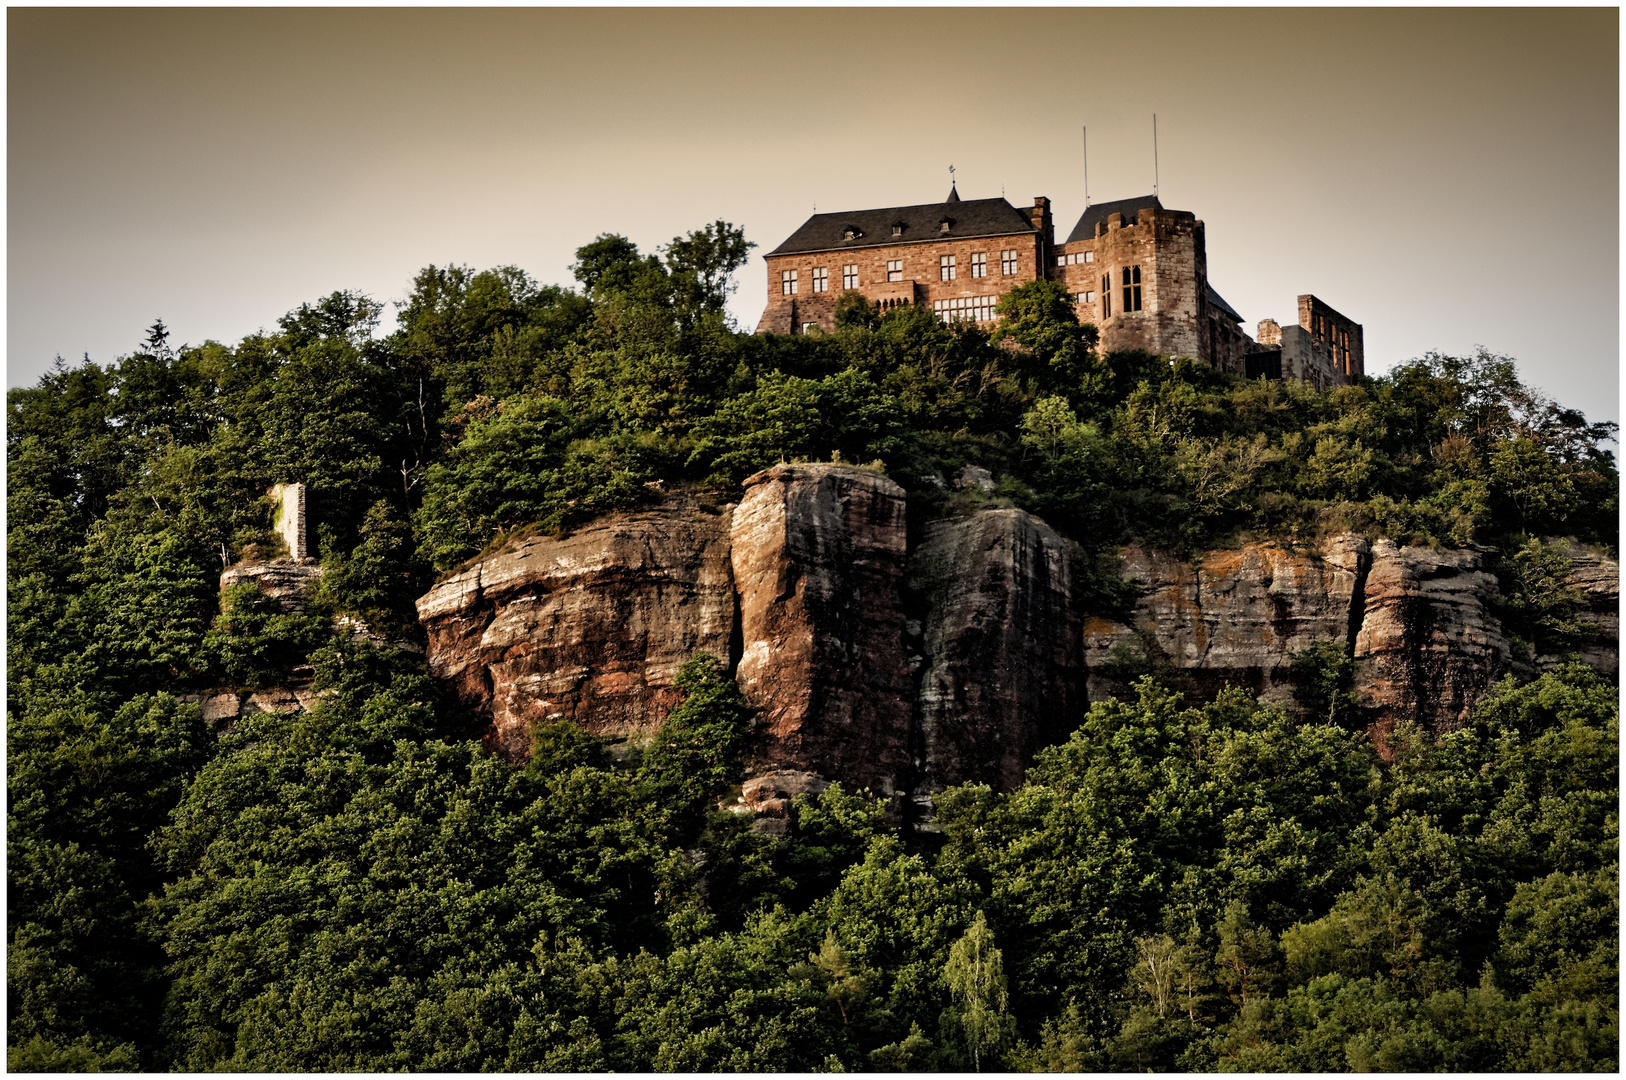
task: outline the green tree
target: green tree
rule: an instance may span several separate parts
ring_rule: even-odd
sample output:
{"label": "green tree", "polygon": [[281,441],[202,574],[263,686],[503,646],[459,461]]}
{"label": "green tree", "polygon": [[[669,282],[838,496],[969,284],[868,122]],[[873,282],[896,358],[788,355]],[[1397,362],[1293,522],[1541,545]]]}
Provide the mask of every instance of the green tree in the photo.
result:
{"label": "green tree", "polygon": [[979,1071],[983,1055],[995,1055],[1012,1037],[1013,1025],[1007,1013],[1008,997],[1001,950],[995,947],[993,934],[980,910],[968,930],[951,948],[948,961],[943,970],[943,978],[957,1007],[954,1013],[972,1058],[974,1070]]}

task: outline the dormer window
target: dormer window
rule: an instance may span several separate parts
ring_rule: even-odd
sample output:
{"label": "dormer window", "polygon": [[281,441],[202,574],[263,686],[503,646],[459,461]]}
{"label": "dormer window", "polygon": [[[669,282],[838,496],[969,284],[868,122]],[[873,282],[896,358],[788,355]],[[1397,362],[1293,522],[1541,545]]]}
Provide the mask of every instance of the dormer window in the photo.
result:
{"label": "dormer window", "polygon": [[904,224],[901,222],[897,222],[892,225],[892,237],[898,237],[902,235],[904,230]]}
{"label": "dormer window", "polygon": [[939,224],[940,234],[947,234],[950,232],[952,224],[952,220],[948,218],[943,218]]}
{"label": "dormer window", "polygon": [[852,241],[862,237],[863,233],[854,226],[848,226],[844,229],[843,236],[844,241]]}

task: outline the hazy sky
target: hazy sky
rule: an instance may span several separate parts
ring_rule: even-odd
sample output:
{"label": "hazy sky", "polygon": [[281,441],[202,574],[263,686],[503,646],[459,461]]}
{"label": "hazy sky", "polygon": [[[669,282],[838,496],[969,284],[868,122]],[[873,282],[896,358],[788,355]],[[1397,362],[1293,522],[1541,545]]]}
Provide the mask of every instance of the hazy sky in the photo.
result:
{"label": "hazy sky", "polygon": [[759,244],[730,310],[753,328],[767,295],[761,256],[813,212],[932,202],[946,195],[951,162],[963,197],[1053,198],[1062,237],[1084,209],[1080,125],[1089,125],[1089,191],[1097,202],[1143,194],[1153,186],[1151,114],[1157,112],[1162,201],[1206,221],[1211,283],[1248,321],[1295,319],[1295,296],[1310,291],[1364,325],[1369,373],[1433,350],[1462,353],[1479,345],[1518,358],[1524,378],[1598,419],[1618,419],[1618,11],[1554,10],[628,10],[8,10],[8,385],[30,384],[57,354],[106,362],[130,350],[159,315],[180,341],[235,340],[338,288],[400,301],[426,264],[519,265],[541,281],[567,283],[574,249],[604,231],[622,232],[647,250],[722,216]]}

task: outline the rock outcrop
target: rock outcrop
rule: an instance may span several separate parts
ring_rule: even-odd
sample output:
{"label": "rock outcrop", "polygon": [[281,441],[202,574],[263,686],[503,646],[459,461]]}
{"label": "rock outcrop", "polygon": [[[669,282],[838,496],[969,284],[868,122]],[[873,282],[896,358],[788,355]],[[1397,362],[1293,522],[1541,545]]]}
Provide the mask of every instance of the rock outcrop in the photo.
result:
{"label": "rock outcrop", "polygon": [[[1577,621],[1588,631],[1588,639],[1580,644],[1578,651],[1581,661],[1610,678],[1619,678],[1619,589],[1620,575],[1618,562],[1599,551],[1572,542],[1567,544],[1563,553],[1571,562],[1571,569],[1564,583],[1578,592],[1581,605]],[[1555,666],[1563,660],[1555,657],[1548,660],[1544,667]]]}
{"label": "rock outcrop", "polygon": [[897,802],[907,768],[912,688],[904,651],[903,588],[907,540],[904,490],[882,474],[838,465],[780,465],[748,478],[731,527],[733,576],[738,595],[742,647],[736,673],[743,695],[759,712],[747,760],[754,774],[801,770],[862,787]]}
{"label": "rock outcrop", "polygon": [[959,782],[978,781],[1006,791],[1018,785],[1037,749],[1065,738],[1081,720],[1085,709],[1079,613],[1073,605],[1070,544],[1033,515],[1017,509],[993,509],[930,523],[909,561],[909,584],[920,619],[920,670],[916,720],[919,736],[915,788],[922,796]]}
{"label": "rock outcrop", "polygon": [[430,672],[449,681],[464,704],[489,720],[487,743],[510,758],[528,754],[530,725],[541,720],[570,719],[602,737],[623,738],[650,735],[680,698],[672,683],[678,668],[699,649],[728,661],[735,629],[735,602],[729,555],[729,508],[708,508],[688,499],[672,498],[651,509],[601,520],[562,538],[538,536],[519,542],[446,579],[418,601],[419,616],[428,634]]}
{"label": "rock outcrop", "polygon": [[[1201,702],[1231,684],[1292,707],[1294,653],[1332,642],[1353,659],[1359,709],[1376,732],[1404,717],[1438,728],[1454,726],[1512,664],[1511,650],[1490,603],[1499,587],[1487,551],[1432,550],[1338,535],[1316,549],[1257,542],[1187,560],[1137,546],[1122,550],[1122,572],[1137,588],[1127,611],[1083,611],[1077,599],[1072,544],[1023,510],[992,507],[920,524],[911,550],[903,489],[879,473],[842,465],[780,465],[748,478],[739,506],[708,507],[676,494],[647,509],[606,519],[564,537],[526,539],[449,577],[418,602],[432,667],[485,722],[488,742],[512,758],[525,756],[532,722],[562,717],[611,738],[634,739],[654,731],[679,698],[671,683],[679,666],[701,648],[726,659],[755,715],[737,807],[781,828],[795,796],[816,794],[833,782],[869,788],[887,801],[890,815],[928,827],[932,792],[969,780],[1008,790],[1019,783],[1036,750],[1070,735],[1091,700],[1125,695],[1138,672],[1156,671]],[[1598,631],[1581,655],[1606,675],[1618,670],[1618,564],[1595,551],[1572,547],[1570,581],[1585,601],[1581,617]],[[954,478],[955,489],[988,499],[993,479],[969,468]]]}
{"label": "rock outcrop", "polygon": [[1198,697],[1209,698],[1225,685],[1240,686],[1268,700],[1289,701],[1292,688],[1288,676],[1292,653],[1321,641],[1348,641],[1361,616],[1361,591],[1371,556],[1366,542],[1355,536],[1338,536],[1316,552],[1263,543],[1245,544],[1241,549],[1208,551],[1198,560],[1187,561],[1141,547],[1124,548],[1122,573],[1139,587],[1133,613],[1127,622],[1096,616],[1085,622],[1084,651],[1091,700],[1128,694],[1127,676],[1151,668],[1177,668]]}
{"label": "rock outcrop", "polygon": [[221,590],[244,584],[253,584],[263,593],[278,600],[280,609],[289,613],[304,612],[307,591],[322,577],[323,569],[315,559],[278,559],[265,562],[242,563],[228,568],[220,574],[219,585]]}
{"label": "rock outcrop", "polygon": [[1414,718],[1433,729],[1459,726],[1473,705],[1509,666],[1512,649],[1486,603],[1498,590],[1498,579],[1484,568],[1484,553],[1473,549],[1441,550],[1399,546],[1382,538],[1372,545],[1372,563],[1364,591],[1364,611],[1352,652],[1357,663],[1356,686],[1362,710],[1373,724],[1382,725],[1402,716]]}

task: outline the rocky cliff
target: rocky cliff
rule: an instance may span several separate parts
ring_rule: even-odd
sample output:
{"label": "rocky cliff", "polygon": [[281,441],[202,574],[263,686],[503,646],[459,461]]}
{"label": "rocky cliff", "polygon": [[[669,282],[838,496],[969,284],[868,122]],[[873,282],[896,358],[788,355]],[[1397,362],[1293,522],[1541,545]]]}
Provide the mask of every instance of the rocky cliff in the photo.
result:
{"label": "rocky cliff", "polygon": [[980,781],[1005,790],[1017,786],[1036,749],[1066,737],[1085,709],[1080,614],[1072,600],[1072,546],[1041,521],[1018,509],[994,509],[930,523],[910,560],[910,585],[920,649],[915,662],[920,677],[916,701],[918,732],[916,788],[926,793],[956,782]]}
{"label": "rocky cliff", "polygon": [[897,798],[908,763],[912,687],[904,650],[904,615],[901,602],[906,556],[905,497],[899,485],[874,472],[826,465],[776,467],[748,478],[732,520],[732,565],[738,601],[742,646],[736,677],[747,700],[758,710],[759,721],[747,758],[753,773],[810,772],[868,787],[889,799]]}
{"label": "rocky cliff", "polygon": [[[738,506],[709,507],[676,495],[648,510],[607,519],[562,538],[533,536],[447,578],[418,602],[434,670],[487,722],[489,743],[516,759],[526,754],[528,724],[563,717],[612,738],[639,738],[654,730],[677,699],[670,682],[678,666],[699,648],[727,659],[756,714],[743,800],[759,813],[782,816],[792,796],[838,781],[872,788],[901,816],[910,797],[925,811],[932,791],[967,780],[1014,788],[1037,749],[1067,736],[1092,700],[1125,693],[1140,671],[1163,671],[1201,700],[1232,684],[1292,706],[1292,654],[1314,644],[1333,641],[1355,660],[1355,690],[1365,720],[1378,729],[1405,716],[1437,728],[1454,725],[1514,661],[1491,602],[1499,586],[1484,551],[1411,548],[1345,535],[1313,548],[1259,542],[1183,560],[1138,546],[1123,549],[1122,571],[1134,590],[1125,610],[1083,611],[1075,594],[1073,545],[1021,509],[986,508],[925,523],[910,543],[903,489],[878,473],[837,465],[782,465],[750,477]],[[1611,674],[1617,669],[1618,565],[1576,548],[1571,577],[1600,636],[1582,652],[1588,663]]]}
{"label": "rocky cliff", "polygon": [[430,672],[449,681],[462,703],[488,719],[487,743],[509,757],[523,757],[529,749],[528,729],[533,723],[569,718],[596,734],[618,739],[651,734],[680,698],[672,684],[679,666],[699,649],[729,659],[737,624],[730,558],[730,507],[712,508],[678,496],[646,511],[602,520],[562,538],[535,535],[446,578],[417,602],[419,617],[427,633]]}

